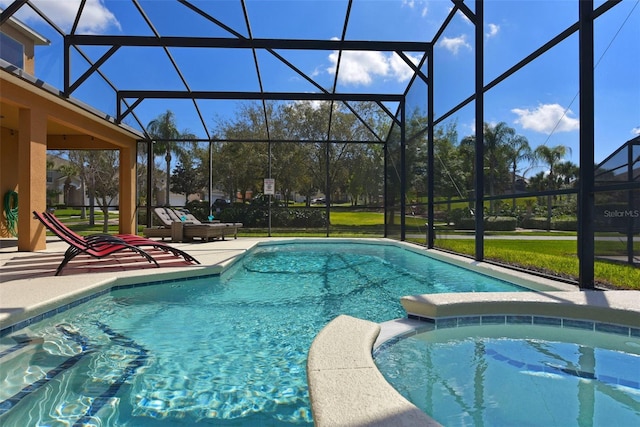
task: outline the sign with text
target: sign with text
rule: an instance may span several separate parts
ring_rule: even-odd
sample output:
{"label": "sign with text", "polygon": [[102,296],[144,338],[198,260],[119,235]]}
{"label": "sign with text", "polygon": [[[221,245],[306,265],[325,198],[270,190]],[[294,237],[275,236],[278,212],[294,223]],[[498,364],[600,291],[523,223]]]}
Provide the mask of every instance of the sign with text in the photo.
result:
{"label": "sign with text", "polygon": [[265,178],[264,181],[264,194],[267,195],[275,195],[275,179],[271,178]]}

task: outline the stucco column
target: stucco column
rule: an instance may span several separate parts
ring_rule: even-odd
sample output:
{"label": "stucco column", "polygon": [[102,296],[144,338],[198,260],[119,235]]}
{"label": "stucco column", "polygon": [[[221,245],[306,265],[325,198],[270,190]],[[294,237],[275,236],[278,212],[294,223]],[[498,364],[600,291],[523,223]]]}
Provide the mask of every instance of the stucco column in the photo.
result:
{"label": "stucco column", "polygon": [[0,213],[0,237],[4,238],[13,237],[9,231],[4,212],[5,208],[4,203],[4,196],[9,191],[18,191],[18,132],[4,127],[0,129]]}
{"label": "stucco column", "polygon": [[135,142],[129,147],[119,149],[119,209],[120,213],[119,218],[119,233],[136,234],[136,201],[135,197],[136,193],[136,151]]}
{"label": "stucco column", "polygon": [[33,218],[33,211],[43,212],[46,208],[46,161],[47,139],[47,118],[45,112],[32,109],[19,109],[18,163],[19,167],[18,180],[19,207],[18,212],[18,251],[34,251],[46,249],[46,236],[45,229],[39,221]]}

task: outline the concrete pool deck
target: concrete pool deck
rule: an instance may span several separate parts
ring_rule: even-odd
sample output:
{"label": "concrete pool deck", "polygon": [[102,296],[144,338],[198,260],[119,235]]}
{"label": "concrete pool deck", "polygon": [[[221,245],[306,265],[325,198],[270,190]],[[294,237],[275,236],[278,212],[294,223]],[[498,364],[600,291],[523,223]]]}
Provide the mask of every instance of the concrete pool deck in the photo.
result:
{"label": "concrete pool deck", "polygon": [[[61,276],[53,276],[69,245],[54,238],[48,238],[46,250],[38,252],[19,252],[5,239],[0,247],[0,330],[7,327],[85,297],[118,285],[218,274],[238,256],[263,241],[308,240],[313,239],[271,238],[243,238],[203,243],[171,243],[175,247],[185,251],[200,261],[200,265],[191,265],[173,258],[162,259],[160,269],[149,265],[133,265],[108,257],[101,261],[78,258],[70,263]],[[375,366],[371,354],[374,347],[391,338],[417,328],[421,321],[406,318],[379,324],[341,316],[318,334],[318,344],[314,343],[309,354],[309,386],[313,411],[320,418],[315,420],[317,426],[332,425],[384,426],[417,425],[434,426],[438,424],[401,397],[384,379]],[[615,319],[640,327],[640,291],[580,292],[573,286],[543,279],[435,251],[426,251],[421,247],[408,244],[415,250],[475,270],[483,270],[498,278],[506,278],[515,273],[517,280],[534,280],[547,290],[557,287],[555,292],[510,294],[506,293],[485,294],[481,293],[429,295],[404,298],[412,303],[408,310],[419,316],[430,317],[464,316],[499,312],[503,313],[515,294],[526,309],[554,304],[558,312],[571,312],[576,306],[605,319],[612,310],[619,312]],[[386,239],[366,239],[380,242],[397,243]]]}

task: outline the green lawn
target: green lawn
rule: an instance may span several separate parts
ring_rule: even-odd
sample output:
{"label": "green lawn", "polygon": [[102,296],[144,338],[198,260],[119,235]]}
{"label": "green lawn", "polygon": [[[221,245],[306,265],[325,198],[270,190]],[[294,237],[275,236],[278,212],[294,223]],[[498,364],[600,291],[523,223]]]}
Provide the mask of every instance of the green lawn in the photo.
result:
{"label": "green lawn", "polygon": [[376,212],[354,212],[332,211],[330,215],[331,224],[335,226],[363,226],[382,225],[384,220],[384,215]]}
{"label": "green lawn", "polygon": [[[485,258],[507,264],[576,280],[579,274],[579,262],[576,254],[577,250],[575,241],[547,240],[531,240],[521,241],[496,239],[484,241]],[[632,266],[596,260],[594,267],[595,278],[598,283],[608,287],[640,290],[640,269]],[[436,247],[472,256],[474,252],[474,240],[455,240],[437,239]],[[598,242],[598,254],[607,254],[607,246],[611,253],[616,242]]]}

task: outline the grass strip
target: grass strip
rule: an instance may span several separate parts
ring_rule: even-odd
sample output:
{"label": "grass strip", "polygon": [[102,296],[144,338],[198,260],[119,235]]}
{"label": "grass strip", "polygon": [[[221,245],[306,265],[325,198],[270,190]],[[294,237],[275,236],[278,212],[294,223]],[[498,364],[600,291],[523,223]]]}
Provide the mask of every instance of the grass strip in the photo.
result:
{"label": "grass strip", "polygon": [[[579,261],[576,254],[576,241],[544,241],[540,240],[520,241],[495,239],[497,240],[484,240],[485,259],[502,263],[577,281],[579,273]],[[610,288],[640,290],[640,269],[629,265],[600,261],[596,260],[594,264],[594,275],[597,283]],[[436,247],[467,255],[473,255],[475,248],[474,240],[453,240],[439,239],[435,243]],[[614,244],[617,242],[600,242]]]}

